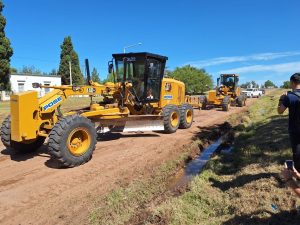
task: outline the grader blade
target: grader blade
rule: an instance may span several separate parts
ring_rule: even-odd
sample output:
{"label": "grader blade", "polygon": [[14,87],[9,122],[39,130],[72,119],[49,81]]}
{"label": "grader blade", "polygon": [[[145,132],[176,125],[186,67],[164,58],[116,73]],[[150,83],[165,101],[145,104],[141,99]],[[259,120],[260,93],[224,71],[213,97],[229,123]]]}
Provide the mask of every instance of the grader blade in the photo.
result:
{"label": "grader blade", "polygon": [[131,116],[124,118],[112,121],[110,120],[101,120],[98,124],[97,123],[98,127],[97,129],[98,133],[114,132],[129,132],[150,131],[164,131],[163,118],[162,116],[152,115],[141,115],[139,116]]}

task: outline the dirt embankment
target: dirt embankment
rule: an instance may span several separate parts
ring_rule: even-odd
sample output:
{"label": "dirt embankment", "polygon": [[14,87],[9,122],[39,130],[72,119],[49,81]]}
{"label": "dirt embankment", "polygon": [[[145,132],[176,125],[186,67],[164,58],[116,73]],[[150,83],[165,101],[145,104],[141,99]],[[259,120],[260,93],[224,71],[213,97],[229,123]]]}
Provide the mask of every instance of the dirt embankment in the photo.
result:
{"label": "dirt embankment", "polygon": [[[101,136],[91,161],[80,167],[69,169],[61,169],[56,162],[51,160],[47,152],[48,147],[44,146],[35,153],[26,155],[12,154],[0,144],[0,224],[75,224],[87,224],[89,213],[95,200],[100,196],[117,187],[126,185],[133,180],[151,174],[152,170],[166,161],[174,159],[182,150],[184,146],[192,142],[193,137],[203,128],[225,122],[230,115],[240,113],[248,108],[233,108],[228,112],[224,112],[213,109],[205,111],[195,110],[195,120],[192,128],[185,130],[179,130],[174,134],[169,135],[160,133],[150,132],[139,134],[117,134]],[[250,99],[247,104],[251,104],[254,100]]]}

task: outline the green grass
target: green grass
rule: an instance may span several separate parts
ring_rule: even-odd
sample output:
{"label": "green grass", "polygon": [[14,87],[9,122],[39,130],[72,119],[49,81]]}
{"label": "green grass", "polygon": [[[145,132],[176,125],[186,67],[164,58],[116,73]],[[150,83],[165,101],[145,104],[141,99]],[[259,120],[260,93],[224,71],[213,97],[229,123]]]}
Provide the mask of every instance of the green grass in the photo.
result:
{"label": "green grass", "polygon": [[180,164],[187,160],[194,148],[198,148],[198,146],[202,144],[200,141],[196,141],[188,148],[184,149],[182,153],[175,160],[171,160],[163,164],[157,169],[152,172],[152,176],[148,178],[138,179],[130,183],[128,186],[115,189],[110,193],[95,200],[94,208],[90,214],[89,219],[92,224],[115,225],[124,224],[134,217],[140,209],[143,208],[156,197],[164,195],[168,188],[168,183],[169,177],[175,173]]}
{"label": "green grass", "polygon": [[9,107],[9,102],[5,101],[6,102],[0,102],[0,123],[2,123],[2,122],[7,115],[8,115],[10,110]]}
{"label": "green grass", "polygon": [[[285,187],[279,176],[284,160],[291,158],[291,152],[287,132],[287,115],[282,116],[278,116],[276,111],[278,99],[282,91],[271,92],[268,96],[263,97],[250,107],[248,114],[242,116],[242,123],[235,128],[236,132],[236,137],[234,147],[233,154],[229,155],[219,155],[213,158],[208,164],[205,171],[195,178],[192,183],[189,191],[178,197],[169,199],[153,209],[152,214],[149,218],[148,223],[151,224],[151,218],[158,218],[162,224],[188,224],[210,224],[236,225],[241,224],[260,224],[285,225],[299,224],[299,216],[294,214],[295,206],[300,204],[293,193]],[[272,209],[272,204],[277,206],[276,210]]]}

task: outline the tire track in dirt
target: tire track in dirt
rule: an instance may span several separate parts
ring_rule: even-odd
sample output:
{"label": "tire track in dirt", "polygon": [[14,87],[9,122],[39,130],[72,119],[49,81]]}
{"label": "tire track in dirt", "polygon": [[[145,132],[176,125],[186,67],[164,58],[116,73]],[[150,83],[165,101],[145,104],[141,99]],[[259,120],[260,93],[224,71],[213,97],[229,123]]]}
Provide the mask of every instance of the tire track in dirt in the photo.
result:
{"label": "tire track in dirt", "polygon": [[[231,108],[230,112],[224,112],[213,109],[202,111],[195,110],[194,124],[189,130],[180,130],[171,135],[153,132],[148,132],[137,134],[117,134],[100,137],[91,161],[79,167],[70,169],[57,169],[57,163],[50,159],[45,146],[38,150],[37,153],[25,155],[10,154],[1,143],[0,148],[0,224],[75,224],[88,224],[88,215],[98,197],[118,186],[123,186],[140,177],[150,175],[152,170],[166,161],[176,158],[186,144],[191,143],[193,136],[203,127],[225,122],[229,115],[245,111],[247,108]],[[250,99],[249,104],[255,100]]]}

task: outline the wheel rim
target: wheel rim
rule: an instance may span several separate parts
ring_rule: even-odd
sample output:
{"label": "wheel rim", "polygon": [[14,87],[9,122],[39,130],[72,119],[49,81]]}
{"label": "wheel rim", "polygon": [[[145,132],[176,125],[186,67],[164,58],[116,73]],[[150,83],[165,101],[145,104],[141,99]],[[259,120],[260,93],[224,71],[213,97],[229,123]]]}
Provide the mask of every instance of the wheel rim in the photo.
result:
{"label": "wheel rim", "polygon": [[87,129],[81,127],[75,129],[70,133],[67,144],[68,148],[72,155],[76,156],[80,156],[86,153],[90,145],[91,141],[89,133],[87,130]]}
{"label": "wheel rim", "polygon": [[192,111],[191,110],[187,110],[186,113],[186,121],[189,125],[192,121],[192,119],[193,115],[192,117]]}
{"label": "wheel rim", "polygon": [[172,127],[176,127],[178,125],[179,121],[179,116],[177,112],[173,112],[171,115],[170,120],[171,118],[171,123]]}

